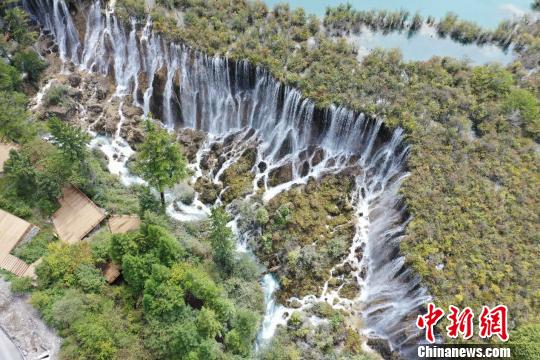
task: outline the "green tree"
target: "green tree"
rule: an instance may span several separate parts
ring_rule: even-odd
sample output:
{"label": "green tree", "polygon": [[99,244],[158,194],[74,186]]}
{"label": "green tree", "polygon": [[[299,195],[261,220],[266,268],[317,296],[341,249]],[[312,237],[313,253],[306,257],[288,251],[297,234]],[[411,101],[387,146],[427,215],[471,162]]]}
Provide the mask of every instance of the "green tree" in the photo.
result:
{"label": "green tree", "polygon": [[36,187],[36,171],[28,156],[21,152],[14,150],[10,150],[10,156],[4,165],[4,172],[8,180],[14,184],[18,195],[22,197],[27,197],[33,195]]}
{"label": "green tree", "polygon": [[214,311],[204,306],[199,312],[197,316],[196,323],[198,331],[201,336],[205,338],[213,339],[217,336],[222,336],[223,325],[219,321]]}
{"label": "green tree", "polygon": [[508,71],[496,66],[483,66],[474,68],[471,75],[470,82],[473,93],[475,94],[480,101],[497,99],[505,95],[510,91],[513,81],[512,74],[508,72]]}
{"label": "green tree", "polygon": [[27,99],[25,95],[18,92],[0,91],[0,138],[8,139],[10,141],[24,142],[24,141],[32,136],[34,132],[34,127],[27,121],[28,115],[26,110]]}
{"label": "green tree", "polygon": [[160,202],[154,195],[149,187],[144,186],[139,193],[139,214],[142,219],[144,216],[145,212],[149,211],[157,213],[164,209],[161,206]]}
{"label": "green tree", "polygon": [[523,129],[534,138],[540,138],[540,109],[538,99],[530,92],[524,89],[513,89],[502,103],[502,108],[505,113],[511,116],[514,115],[518,115],[522,123]]}
{"label": "green tree", "polygon": [[86,147],[90,140],[89,135],[79,128],[73,126],[54,117],[49,120],[49,127],[53,138],[52,141],[70,162],[74,163],[76,162],[80,163],[84,162],[87,153],[87,149]]}
{"label": "green tree", "polygon": [[122,264],[124,277],[135,293],[140,294],[144,288],[145,283],[149,278],[155,265],[171,266],[184,255],[184,251],[180,246],[174,237],[169,234],[167,230],[157,225],[143,224],[139,232],[135,232],[124,234],[116,234],[112,237],[111,246],[111,257],[116,262]]}
{"label": "green tree", "polygon": [[211,228],[210,239],[213,251],[214,260],[222,269],[224,271],[229,274],[233,270],[234,262],[234,249],[233,234],[231,229],[226,225],[229,221],[229,217],[226,211],[222,207],[212,208],[211,217]]}
{"label": "green tree", "polygon": [[90,249],[87,243],[80,243],[72,246],[62,242],[54,242],[49,245],[47,255],[43,257],[43,261],[36,267],[36,273],[38,276],[38,284],[43,287],[54,285],[60,287],[67,287],[75,285],[77,282],[76,270],[82,265],[92,265],[92,258]]}
{"label": "green tree", "polygon": [[29,27],[28,20],[29,16],[25,11],[18,7],[17,7],[6,10],[4,17],[4,20],[7,26],[7,28],[13,39],[22,45],[26,46],[32,44],[36,39],[36,33],[29,31]]}
{"label": "green tree", "polygon": [[186,305],[184,300],[185,294],[183,288],[171,282],[170,270],[165,266],[154,264],[151,275],[146,282],[144,286],[144,290],[143,305],[146,318],[163,322],[172,322],[180,320],[186,313]]}
{"label": "green tree", "polygon": [[51,213],[57,205],[57,199],[61,196],[64,185],[69,182],[74,172],[73,164],[66,160],[64,155],[56,150],[46,155],[47,156],[39,162],[38,167],[42,169],[36,172],[36,199],[38,199],[38,205],[45,213]]}
{"label": "green tree", "polygon": [[5,63],[4,61],[0,61],[0,91],[14,91],[18,89],[21,83],[21,75],[16,68],[10,65]]}
{"label": "green tree", "polygon": [[99,293],[102,289],[105,284],[105,280],[101,273],[101,271],[94,266],[89,264],[82,264],[77,267],[75,273],[76,281],[78,286],[85,292],[90,293]]}
{"label": "green tree", "polygon": [[34,82],[38,80],[41,73],[47,66],[46,62],[41,59],[35,51],[31,50],[24,50],[16,53],[13,58],[13,65],[21,72],[27,74],[29,80]]}
{"label": "green tree", "polygon": [[[241,308],[237,310],[233,323],[233,330],[228,335],[228,346],[232,346],[234,352],[246,356],[250,353],[257,331],[259,323],[258,322],[258,316],[251,310]],[[237,332],[233,336],[232,332]]]}
{"label": "green tree", "polygon": [[156,188],[160,194],[162,207],[165,208],[165,200],[164,191],[166,188],[174,185],[188,175],[187,163],[181,152],[180,146],[170,134],[166,130],[155,125],[152,121],[147,119],[145,122],[145,141],[141,144],[136,164],[136,172],[152,186]]}

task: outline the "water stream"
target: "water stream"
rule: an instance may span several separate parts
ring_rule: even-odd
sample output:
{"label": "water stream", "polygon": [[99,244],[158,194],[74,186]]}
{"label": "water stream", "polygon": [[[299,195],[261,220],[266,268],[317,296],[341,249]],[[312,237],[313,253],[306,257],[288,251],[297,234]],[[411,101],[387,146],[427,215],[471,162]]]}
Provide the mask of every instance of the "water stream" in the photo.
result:
{"label": "water stream", "polygon": [[[399,253],[399,245],[407,220],[399,193],[400,182],[407,176],[405,165],[408,149],[402,140],[402,129],[388,130],[379,120],[369,119],[344,107],[333,106],[321,111],[297,90],[278,82],[266,70],[243,61],[235,61],[222,57],[212,57],[179,44],[166,42],[152,30],[152,23],[137,24],[134,20],[125,25],[119,21],[111,8],[102,11],[104,5],[97,0],[86,10],[86,32],[81,40],[63,0],[24,0],[25,7],[62,45],[59,54],[64,60],[73,62],[82,70],[107,75],[116,82],[116,96],[122,99],[119,111],[121,118],[123,101],[131,101],[172,129],[183,127],[202,130],[209,136],[197,155],[197,162],[212,142],[234,134],[241,140],[239,144],[251,144],[257,148],[257,164],[253,169],[255,174],[254,191],[261,187],[265,201],[297,184],[305,184],[310,177],[319,178],[325,174],[338,174],[349,168],[358,168],[354,198],[356,230],[346,261],[353,267],[352,275],[361,290],[353,300],[339,297],[338,291],[328,289],[328,282],[321,284],[322,292],[298,299],[305,309],[317,301],[325,301],[337,308],[346,309],[361,322],[361,330],[364,334],[387,339],[393,348],[403,351],[418,334],[411,319],[429,298],[418,277],[404,266],[404,259]],[[266,311],[259,337],[261,342],[271,338],[277,325],[285,321],[284,314],[294,311],[276,303],[274,295],[279,285],[273,276],[267,274],[262,281],[266,303]],[[133,151],[121,137],[122,120],[113,139],[95,138],[103,150],[121,154],[109,166],[111,172],[120,175],[126,184],[132,183],[124,163]],[[168,211],[175,218],[186,221],[206,216],[209,210],[196,198],[193,205],[169,206]],[[270,173],[285,166],[293,168],[290,180],[273,187],[269,184]],[[241,154],[242,148],[232,147],[230,161],[225,161],[212,181],[219,182],[219,175]],[[195,176],[201,176],[199,164],[192,164]],[[359,247],[364,255],[358,258]],[[331,271],[328,280],[335,275]]]}

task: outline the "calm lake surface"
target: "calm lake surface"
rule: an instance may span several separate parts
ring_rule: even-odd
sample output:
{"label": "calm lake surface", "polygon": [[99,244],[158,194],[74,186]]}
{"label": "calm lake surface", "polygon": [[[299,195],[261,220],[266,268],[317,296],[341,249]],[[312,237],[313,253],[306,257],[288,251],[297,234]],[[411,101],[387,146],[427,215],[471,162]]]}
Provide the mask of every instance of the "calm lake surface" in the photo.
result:
{"label": "calm lake surface", "polygon": [[[367,30],[352,40],[358,46],[360,56],[364,56],[374,48],[379,47],[387,49],[394,48],[400,48],[406,60],[426,60],[434,56],[450,56],[469,60],[474,64],[482,64],[492,62],[498,62],[504,64],[511,62],[513,58],[511,51],[505,52],[493,45],[480,46],[474,45],[462,45],[451,40],[438,38],[432,29],[424,27],[417,35],[409,38],[405,34],[395,33],[384,35],[380,33],[374,33]],[[413,13],[418,11],[425,17],[432,15],[438,19],[444,16],[449,11],[456,13],[460,18],[473,21],[487,28],[495,28],[500,21],[517,17],[529,12],[532,0],[514,0],[510,1],[498,0],[455,0],[451,1],[417,0],[350,0],[349,3],[355,8],[360,10],[381,9],[398,10],[403,8]],[[278,3],[289,3],[292,8],[302,7],[308,12],[323,17],[327,6],[337,6],[342,1],[316,0],[291,0],[287,1],[271,0],[264,0],[270,7]]]}

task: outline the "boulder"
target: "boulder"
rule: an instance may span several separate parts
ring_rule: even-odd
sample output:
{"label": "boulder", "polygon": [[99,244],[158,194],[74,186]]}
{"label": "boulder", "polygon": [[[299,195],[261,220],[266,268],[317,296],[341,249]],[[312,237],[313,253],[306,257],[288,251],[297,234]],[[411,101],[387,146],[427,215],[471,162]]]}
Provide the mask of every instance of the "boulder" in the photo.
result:
{"label": "boulder", "polygon": [[301,302],[297,299],[293,299],[289,301],[289,306],[294,309],[298,309],[298,308],[302,307],[302,306]]}
{"label": "boulder", "polygon": [[273,187],[278,185],[284,183],[291,181],[293,176],[293,170],[291,162],[286,164],[278,168],[271,170],[271,171],[269,175],[269,182],[268,180],[269,185]]}
{"label": "boulder", "polygon": [[177,139],[183,148],[184,154],[190,163],[194,161],[197,153],[201,145],[204,141],[206,137],[204,132],[195,129],[183,128],[178,131],[178,135]]}
{"label": "boulder", "polygon": [[143,109],[142,109],[139,107],[124,104],[122,108],[122,112],[125,117],[130,118],[138,117],[143,115],[144,114]]}
{"label": "boulder", "polygon": [[193,188],[199,193],[199,198],[203,203],[208,204],[214,204],[218,197],[222,189],[222,184],[215,184],[207,177],[203,176],[198,179],[197,180]]}

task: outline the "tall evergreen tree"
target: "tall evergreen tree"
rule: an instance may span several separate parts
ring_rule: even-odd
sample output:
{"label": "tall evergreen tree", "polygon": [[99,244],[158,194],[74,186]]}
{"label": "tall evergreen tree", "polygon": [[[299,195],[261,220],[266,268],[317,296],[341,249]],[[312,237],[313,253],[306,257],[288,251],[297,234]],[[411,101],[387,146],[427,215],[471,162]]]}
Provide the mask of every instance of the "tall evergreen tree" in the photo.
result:
{"label": "tall evergreen tree", "polygon": [[229,218],[226,212],[222,207],[212,209],[211,217],[211,231],[210,238],[213,251],[214,261],[222,268],[224,272],[229,273],[232,271],[234,264],[234,243],[232,238],[233,236],[232,230],[226,226]]}
{"label": "tall evergreen tree", "polygon": [[136,164],[136,172],[152,186],[156,188],[160,193],[162,207],[165,208],[165,203],[164,190],[168,187],[172,186],[188,176],[187,163],[176,140],[164,129],[157,127],[151,120],[146,120],[145,125],[145,140],[140,148]]}

